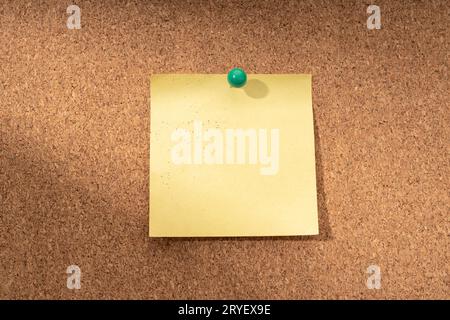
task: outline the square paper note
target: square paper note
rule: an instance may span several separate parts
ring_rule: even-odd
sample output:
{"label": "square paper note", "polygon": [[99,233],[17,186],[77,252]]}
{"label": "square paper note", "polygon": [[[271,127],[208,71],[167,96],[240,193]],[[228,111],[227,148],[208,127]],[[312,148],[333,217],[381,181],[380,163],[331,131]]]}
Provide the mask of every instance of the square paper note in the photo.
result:
{"label": "square paper note", "polygon": [[230,88],[226,75],[177,75],[152,75],[151,82],[150,201],[150,237],[271,236],[310,235],[318,233],[313,119],[310,75],[249,75],[247,84],[242,88]]}

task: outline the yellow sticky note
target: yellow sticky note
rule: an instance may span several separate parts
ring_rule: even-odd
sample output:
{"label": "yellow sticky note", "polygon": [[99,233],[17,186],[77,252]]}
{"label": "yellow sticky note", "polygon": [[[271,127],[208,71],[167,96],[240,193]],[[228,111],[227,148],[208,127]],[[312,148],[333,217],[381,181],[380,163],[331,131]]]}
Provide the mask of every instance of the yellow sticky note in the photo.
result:
{"label": "yellow sticky note", "polygon": [[226,75],[180,75],[169,74],[151,76],[150,189],[150,236],[155,237],[268,236],[318,235],[318,223],[315,168],[314,134],[310,75],[249,75],[247,84],[241,88],[230,88]]}

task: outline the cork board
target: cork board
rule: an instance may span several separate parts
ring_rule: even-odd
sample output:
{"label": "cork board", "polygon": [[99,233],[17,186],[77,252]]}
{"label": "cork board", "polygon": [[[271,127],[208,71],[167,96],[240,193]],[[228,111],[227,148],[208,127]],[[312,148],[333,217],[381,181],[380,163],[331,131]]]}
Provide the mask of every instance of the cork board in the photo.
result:
{"label": "cork board", "polygon": [[[33,2],[2,1],[0,5],[0,224],[0,298],[52,299],[129,298],[145,299],[178,298],[292,299],[315,298],[449,298],[449,174],[448,19],[448,1],[376,1],[381,10],[382,29],[367,30],[367,1],[141,1],[75,2],[81,9],[81,30],[67,30],[67,7],[71,1],[45,1]],[[152,239],[148,238],[149,174],[150,75],[157,73],[226,73],[230,67],[241,66],[249,73],[312,73],[315,125],[320,236],[282,238]],[[81,290],[71,290],[66,287],[68,265],[78,265],[81,270]],[[368,290],[366,269],[373,264],[381,268],[381,290]]]}

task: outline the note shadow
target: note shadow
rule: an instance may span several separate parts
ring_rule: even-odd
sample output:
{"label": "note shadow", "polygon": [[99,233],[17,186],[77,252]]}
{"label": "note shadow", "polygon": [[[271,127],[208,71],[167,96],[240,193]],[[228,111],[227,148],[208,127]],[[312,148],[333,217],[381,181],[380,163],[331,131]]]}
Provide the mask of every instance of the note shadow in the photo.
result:
{"label": "note shadow", "polygon": [[324,179],[324,170],[322,160],[322,154],[319,128],[315,117],[313,114],[313,123],[315,135],[315,159],[317,198],[318,219],[319,229],[319,234],[315,235],[305,235],[301,236],[297,235],[289,236],[246,236],[232,237],[228,236],[210,237],[149,237],[150,241],[154,243],[160,243],[164,244],[182,241],[192,242],[211,241],[211,240],[228,242],[229,241],[262,241],[329,241],[333,240],[333,235],[329,219],[329,214],[327,206],[327,197],[325,192]]}

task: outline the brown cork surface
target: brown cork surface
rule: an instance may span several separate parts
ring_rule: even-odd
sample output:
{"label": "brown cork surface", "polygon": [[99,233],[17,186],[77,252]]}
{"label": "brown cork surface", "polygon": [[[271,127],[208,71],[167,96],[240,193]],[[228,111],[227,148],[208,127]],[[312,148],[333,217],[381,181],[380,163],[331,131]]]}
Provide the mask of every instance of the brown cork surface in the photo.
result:
{"label": "brown cork surface", "polygon": [[[81,10],[82,30],[66,29],[68,1],[9,1],[0,3],[0,298],[65,299],[250,298],[296,299],[311,298],[449,298],[449,162],[450,120],[448,70],[449,1],[376,1],[381,8],[382,30],[367,30],[367,1],[108,1],[76,1]],[[318,237],[215,239],[152,239],[148,237],[149,180],[149,77],[155,73],[225,73],[233,66],[241,66],[249,73],[312,73],[315,122],[319,209],[321,233]],[[66,268],[74,264],[82,268],[81,290],[68,290]],[[368,290],[366,268],[373,263],[381,267],[381,290]]]}

